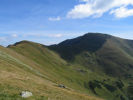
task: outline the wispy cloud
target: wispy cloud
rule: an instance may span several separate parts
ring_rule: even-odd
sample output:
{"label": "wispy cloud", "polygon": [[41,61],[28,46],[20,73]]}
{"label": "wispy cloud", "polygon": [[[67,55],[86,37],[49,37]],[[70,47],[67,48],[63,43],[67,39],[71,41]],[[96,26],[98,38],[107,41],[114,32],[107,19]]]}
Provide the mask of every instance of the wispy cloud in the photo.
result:
{"label": "wispy cloud", "polygon": [[49,17],[48,20],[51,21],[60,21],[61,19],[61,17],[57,16],[59,17]]}
{"label": "wispy cloud", "polygon": [[125,7],[121,7],[119,8],[118,8],[114,10],[111,11],[110,14],[114,14],[117,18],[124,18],[129,16],[133,16],[133,9],[129,9]]}
{"label": "wispy cloud", "polygon": [[37,32],[35,33],[31,33],[23,34],[20,36],[25,37],[32,37],[41,38],[39,37],[44,38],[60,38],[64,36],[66,34],[61,33],[63,34],[59,33],[49,33],[41,32]]}
{"label": "wispy cloud", "polygon": [[52,37],[59,38],[63,37],[63,34],[50,34],[47,36]]}
{"label": "wispy cloud", "polygon": [[1,34],[0,32],[0,45],[7,46],[10,42],[11,44],[11,41],[15,40],[18,36],[15,32],[15,34],[11,32],[12,33],[6,33],[2,32]]}
{"label": "wispy cloud", "polygon": [[0,37],[0,41],[1,43],[6,42],[7,42],[8,38],[7,40],[7,37]]}
{"label": "wispy cloud", "polygon": [[19,36],[16,34],[12,34],[13,39],[14,38],[17,38]]}
{"label": "wispy cloud", "polygon": [[92,16],[93,17],[101,17],[104,13],[109,12],[111,13],[109,14],[114,14],[115,16],[116,17],[121,18],[131,16],[133,16],[133,8],[129,9],[128,6],[133,6],[133,0],[80,0],[80,2],[84,2],[77,5],[73,6],[75,7],[67,13],[67,17],[70,18],[84,18]]}

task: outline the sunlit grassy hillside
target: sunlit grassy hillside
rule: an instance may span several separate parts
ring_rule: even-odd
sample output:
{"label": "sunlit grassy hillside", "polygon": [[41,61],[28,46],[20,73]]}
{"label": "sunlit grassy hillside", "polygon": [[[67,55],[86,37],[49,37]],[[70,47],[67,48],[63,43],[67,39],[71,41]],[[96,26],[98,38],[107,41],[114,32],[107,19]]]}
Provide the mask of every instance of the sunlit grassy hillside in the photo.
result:
{"label": "sunlit grassy hillside", "polygon": [[[59,44],[50,46],[45,46],[41,44],[36,43],[27,41],[22,41],[15,44],[11,45],[6,48],[0,47],[0,78],[1,79],[0,84],[0,99],[14,100],[23,99],[20,95],[21,91],[27,90],[33,93],[33,97],[27,98],[27,100],[102,100],[99,98],[103,98],[105,100],[133,100],[132,94],[133,84],[132,78],[133,79],[133,46],[132,41],[122,39],[115,37],[109,35],[96,33],[90,33],[83,36],[75,38],[76,39],[67,40]],[[65,88],[58,87],[60,84],[65,86]]]}
{"label": "sunlit grassy hillside", "polygon": [[[0,92],[0,100],[25,100],[20,95],[21,92],[27,90],[25,91],[29,91],[33,93],[33,96],[26,99],[27,100],[101,100],[97,98],[96,97],[87,95],[88,94],[81,93],[69,87],[65,89],[58,87],[58,83],[63,83],[63,77],[60,82],[59,78],[62,77],[56,74],[56,68],[53,67],[56,67],[58,64],[59,66],[67,64],[66,63],[66,62],[62,60],[60,60],[60,57],[50,51],[47,51],[48,54],[46,55],[58,57],[56,58],[58,59],[52,59],[56,61],[54,62],[53,60],[51,64],[44,60],[45,63],[41,64],[41,61],[38,63],[28,57],[24,57],[24,56],[13,51],[7,48],[1,47],[0,48]],[[37,44],[38,46],[40,45],[38,44]],[[32,49],[31,51],[34,49],[30,48]],[[57,65],[56,63],[57,61]]]}

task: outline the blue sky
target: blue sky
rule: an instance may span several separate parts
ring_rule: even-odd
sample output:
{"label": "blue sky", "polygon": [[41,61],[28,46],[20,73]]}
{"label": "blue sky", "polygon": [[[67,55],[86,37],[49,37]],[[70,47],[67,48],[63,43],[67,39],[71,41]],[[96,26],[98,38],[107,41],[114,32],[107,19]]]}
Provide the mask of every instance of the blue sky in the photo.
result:
{"label": "blue sky", "polygon": [[6,46],[15,42],[23,40],[28,40],[41,43],[46,45],[58,43],[64,40],[82,35],[88,32],[95,32],[106,33],[110,34],[124,38],[133,39],[133,0],[107,0],[105,3],[105,0],[0,0],[0,45],[2,45]]}

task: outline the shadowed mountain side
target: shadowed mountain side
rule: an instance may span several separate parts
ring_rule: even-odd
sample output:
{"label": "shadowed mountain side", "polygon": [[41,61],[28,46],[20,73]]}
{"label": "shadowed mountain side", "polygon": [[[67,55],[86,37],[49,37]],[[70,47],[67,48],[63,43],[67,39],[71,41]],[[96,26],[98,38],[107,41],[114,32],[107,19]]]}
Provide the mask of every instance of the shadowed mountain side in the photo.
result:
{"label": "shadowed mountain side", "polygon": [[101,49],[96,52],[96,54],[98,57],[97,61],[99,66],[101,66],[105,73],[112,76],[120,77],[127,76],[127,74],[132,74],[133,70],[133,58],[132,54],[133,48],[129,46],[129,45],[125,42],[130,40],[125,40],[118,38],[110,38],[104,45]]}
{"label": "shadowed mountain side", "polygon": [[58,44],[59,45],[55,45],[49,46],[50,49],[55,51],[61,55],[61,57],[65,59],[66,60],[73,60],[76,55],[81,53],[85,51],[94,52],[101,48],[108,38],[112,37],[111,36],[104,34],[100,35],[102,34],[97,33],[93,34],[95,33],[90,33],[86,34],[82,36],[72,39],[67,40]]}
{"label": "shadowed mountain side", "polygon": [[[92,71],[101,72],[99,73],[103,72],[109,75],[114,76],[120,77],[121,76],[126,76],[127,73],[130,74],[133,72],[132,68],[133,66],[133,43],[131,40],[127,40],[116,37],[110,35],[97,33],[89,33],[82,36],[78,37],[74,39],[70,39],[60,43],[56,45],[53,45],[49,47],[52,51],[53,50],[58,53],[61,57],[69,62],[79,64],[92,70]],[[131,72],[128,73],[128,72],[131,68]]]}

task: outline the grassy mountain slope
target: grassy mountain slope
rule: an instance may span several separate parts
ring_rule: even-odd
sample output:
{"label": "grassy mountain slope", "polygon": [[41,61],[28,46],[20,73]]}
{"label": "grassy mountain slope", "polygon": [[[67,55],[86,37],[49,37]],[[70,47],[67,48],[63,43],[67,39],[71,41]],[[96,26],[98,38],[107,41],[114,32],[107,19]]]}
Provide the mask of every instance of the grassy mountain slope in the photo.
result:
{"label": "grassy mountain slope", "polygon": [[[53,82],[56,80],[52,80],[51,76],[48,74],[53,74],[46,71],[37,63],[31,59],[11,50],[7,48],[1,47],[0,48],[0,89],[0,100],[23,100],[20,95],[21,91],[27,90],[32,92],[33,94],[34,95],[30,98],[25,99],[28,100],[69,100],[101,100],[95,97],[89,96],[88,96],[84,94],[77,92],[71,89],[63,89],[58,87],[56,82]],[[60,63],[66,63],[62,60],[60,60]],[[52,53],[51,54],[52,56]]]}
{"label": "grassy mountain slope", "polygon": [[[97,34],[91,33],[87,34],[85,34],[85,35],[71,40],[67,40],[57,45],[53,45],[49,47],[50,49],[54,50],[61,55],[61,57],[70,62],[75,63],[79,63],[84,66],[88,67],[93,70],[97,70],[97,69],[106,73],[107,74],[118,76],[121,76],[127,73],[130,73],[128,72],[131,68],[131,74],[132,72],[133,64],[132,60],[133,62],[133,45],[132,47],[133,42],[129,40],[126,40],[111,36],[112,35],[101,34],[95,33]],[[94,67],[90,67],[90,66],[94,66]],[[72,59],[68,58],[71,57]],[[95,66],[97,68],[94,68]],[[112,73],[111,71],[112,69]]]}
{"label": "grassy mountain slope", "polygon": [[[53,50],[59,54],[62,58],[66,60],[72,64],[78,64],[81,66],[99,74],[99,75],[104,74],[113,78],[117,78],[121,80],[127,81],[125,83],[126,93],[123,93],[127,95],[128,95],[127,90],[128,87],[132,86],[133,68],[133,46],[133,41],[129,40],[122,39],[117,37],[114,37],[110,35],[95,33],[97,34],[92,33],[88,33],[80,37],[74,38],[76,39],[67,40],[59,44],[50,46],[49,48],[52,50]],[[72,56],[72,59],[70,59],[70,56]],[[95,82],[98,83],[102,83],[100,82]],[[125,100],[127,98],[123,99]]]}
{"label": "grassy mountain slope", "polygon": [[54,45],[50,46],[50,49],[52,49],[58,52],[61,56],[63,58],[67,60],[73,60],[75,55],[79,54],[85,51],[94,52],[101,48],[102,46],[110,36],[105,34],[102,35],[97,33],[98,34],[89,34],[89,37],[88,34],[86,34],[83,36],[82,36],[72,39],[67,40],[62,42],[57,45]]}
{"label": "grassy mountain slope", "polygon": [[[31,86],[35,86],[36,90],[35,94],[38,94],[39,96],[35,96],[39,98],[41,94],[47,99],[48,97],[54,100],[92,100],[93,96],[97,96],[106,100],[132,100],[132,95],[133,83],[132,85],[133,60],[132,56],[133,46],[132,41],[122,39],[108,35],[104,34],[95,33],[90,33],[83,36],[73,39],[67,40],[59,44],[50,46],[45,46],[37,43],[26,41],[22,41],[17,43],[13,45],[8,46],[8,48],[4,48],[8,54],[15,58],[19,64],[15,65],[17,69],[21,64],[20,70],[24,70],[25,73],[30,74],[28,75],[32,79],[37,79],[31,81],[27,80],[27,83],[23,83],[23,87],[27,88],[34,93],[34,91],[27,86],[24,85],[31,84]],[[68,88],[64,89],[58,87],[58,84],[63,84]],[[36,83],[33,85],[30,83]],[[22,67],[22,65],[25,66],[26,67]],[[20,74],[18,70],[17,72]],[[45,87],[44,89],[41,87]]]}
{"label": "grassy mountain slope", "polygon": [[[25,41],[21,41],[23,42],[18,43],[13,46],[8,47],[10,48],[29,59],[30,59],[39,65],[39,68],[41,68],[42,73],[46,75],[48,78],[49,79],[55,83],[59,84],[63,84],[70,88],[75,90],[79,92],[87,93],[90,91],[84,87],[84,83],[90,80],[91,79],[95,79],[92,77],[92,73],[94,75],[96,74],[97,78],[102,79],[102,77],[98,77],[98,75],[97,74],[92,72],[89,70],[87,70],[78,65],[72,64],[67,63],[67,62],[62,59],[55,53],[51,51],[46,47],[43,45],[31,42]],[[80,72],[81,70],[85,70],[85,72]],[[85,76],[87,77],[84,77]]]}

